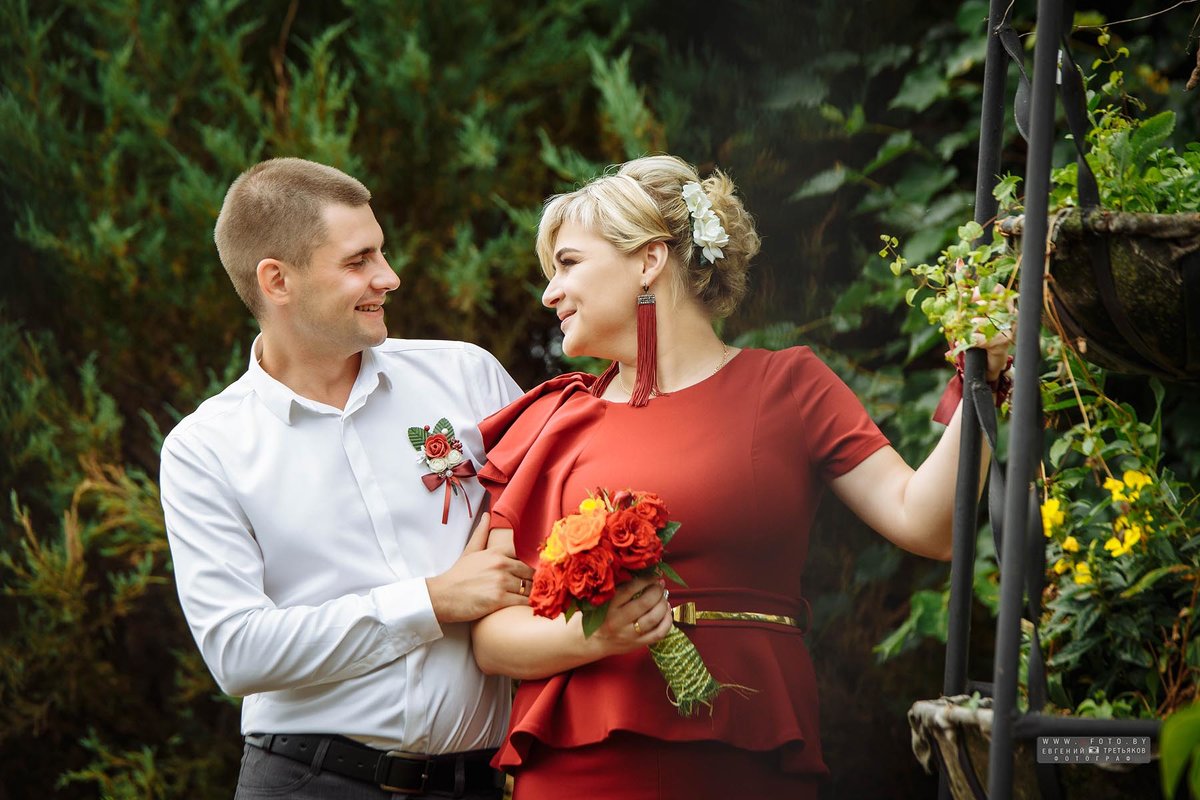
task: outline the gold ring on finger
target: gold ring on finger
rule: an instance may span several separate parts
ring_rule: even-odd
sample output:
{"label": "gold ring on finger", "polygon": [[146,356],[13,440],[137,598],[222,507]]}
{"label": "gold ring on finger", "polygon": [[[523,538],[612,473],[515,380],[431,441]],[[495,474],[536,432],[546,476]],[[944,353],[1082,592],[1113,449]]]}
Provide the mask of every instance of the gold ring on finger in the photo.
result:
{"label": "gold ring on finger", "polygon": [[519,592],[523,597],[526,593],[527,589],[527,583],[526,579],[521,579],[519,587]]}
{"label": "gold ring on finger", "polygon": [[638,619],[633,622],[633,627],[636,634],[640,636],[642,633]]}

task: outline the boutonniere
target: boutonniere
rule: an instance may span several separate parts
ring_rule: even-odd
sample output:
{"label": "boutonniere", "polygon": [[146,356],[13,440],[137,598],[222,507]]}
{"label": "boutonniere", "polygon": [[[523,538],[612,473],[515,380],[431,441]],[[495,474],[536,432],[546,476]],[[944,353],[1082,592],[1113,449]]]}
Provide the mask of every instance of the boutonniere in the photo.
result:
{"label": "boutonniere", "polygon": [[445,495],[443,507],[442,524],[447,524],[451,495],[458,495],[461,488],[467,507],[468,516],[472,515],[471,505],[461,481],[476,474],[472,461],[464,457],[461,443],[456,439],[453,427],[446,418],[441,418],[434,426],[412,427],[408,428],[408,436],[412,445],[419,453],[418,461],[423,462],[430,471],[422,477],[422,481],[430,492],[434,491],[440,486],[445,485]]}

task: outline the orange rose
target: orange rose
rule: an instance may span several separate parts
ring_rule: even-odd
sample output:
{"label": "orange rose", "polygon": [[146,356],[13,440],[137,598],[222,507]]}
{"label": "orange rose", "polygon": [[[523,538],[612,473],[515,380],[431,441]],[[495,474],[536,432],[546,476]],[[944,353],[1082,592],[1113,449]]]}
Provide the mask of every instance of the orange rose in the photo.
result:
{"label": "orange rose", "polygon": [[637,514],[636,507],[628,511],[619,511],[608,515],[607,526],[609,537],[618,565],[630,571],[636,571],[655,565],[662,559],[663,547],[655,529],[651,523]]}
{"label": "orange rose", "polygon": [[590,603],[594,606],[599,606],[609,601],[615,593],[615,572],[612,552],[606,548],[596,546],[590,550],[577,553],[566,562],[565,579],[566,589],[570,596]]}
{"label": "orange rose", "polygon": [[600,541],[604,526],[605,514],[597,512],[588,514],[572,514],[562,520],[562,526],[558,529],[563,544],[568,554],[574,555],[594,548]]}
{"label": "orange rose", "polygon": [[665,527],[669,521],[669,517],[665,504],[659,496],[653,493],[637,493],[636,501],[631,510],[639,516],[649,522],[655,530]]}
{"label": "orange rose", "polygon": [[565,568],[560,564],[544,563],[535,571],[529,598],[532,610],[537,615],[549,618],[554,618],[563,613],[568,599],[565,581]]}

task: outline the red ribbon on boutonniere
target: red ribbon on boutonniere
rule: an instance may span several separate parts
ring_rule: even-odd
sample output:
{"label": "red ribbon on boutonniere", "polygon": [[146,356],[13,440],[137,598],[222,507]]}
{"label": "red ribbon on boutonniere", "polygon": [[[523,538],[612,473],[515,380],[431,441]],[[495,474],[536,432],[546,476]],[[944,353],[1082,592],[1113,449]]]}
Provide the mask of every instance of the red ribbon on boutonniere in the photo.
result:
{"label": "red ribbon on boutonniere", "polygon": [[[447,524],[451,493],[457,494],[459,489],[463,488],[460,479],[474,477],[476,472],[471,462],[465,461],[453,468],[442,473],[428,473],[422,476],[422,481],[431,493],[444,483],[446,487],[443,507],[442,524]],[[466,501],[468,516],[473,516],[470,502],[464,490],[463,496]]]}
{"label": "red ribbon on boutonniere", "polygon": [[412,427],[408,428],[408,436],[411,444],[420,454],[418,461],[424,462],[430,472],[420,477],[429,491],[434,491],[440,486],[445,485],[445,494],[441,524],[447,525],[451,494],[457,495],[461,488],[467,507],[468,516],[473,516],[471,505],[461,480],[477,475],[471,460],[464,458],[462,444],[456,439],[453,427],[446,418],[442,418],[434,426]]}

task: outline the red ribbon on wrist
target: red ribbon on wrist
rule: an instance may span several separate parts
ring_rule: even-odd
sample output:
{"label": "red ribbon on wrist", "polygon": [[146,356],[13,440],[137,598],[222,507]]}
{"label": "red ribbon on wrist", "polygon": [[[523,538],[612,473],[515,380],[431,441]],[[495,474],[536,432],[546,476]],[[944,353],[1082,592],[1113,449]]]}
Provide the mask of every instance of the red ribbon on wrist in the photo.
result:
{"label": "red ribbon on wrist", "polygon": [[[963,396],[963,382],[965,367],[965,353],[960,353],[956,360],[956,373],[950,380],[932,416],[932,421],[944,424],[949,423]],[[1012,381],[1009,374],[1014,358],[1010,355],[996,380],[988,381],[995,399],[995,406],[998,410],[1008,398],[1012,389]]]}
{"label": "red ribbon on wrist", "polygon": [[470,501],[460,479],[474,477],[476,472],[471,461],[463,461],[448,472],[438,473],[428,473],[420,477],[430,492],[434,491],[441,485],[445,484],[445,492],[443,508],[442,525],[448,524],[448,514],[452,493],[457,494],[459,489],[463,489],[463,496],[467,506],[468,517],[473,516]]}

